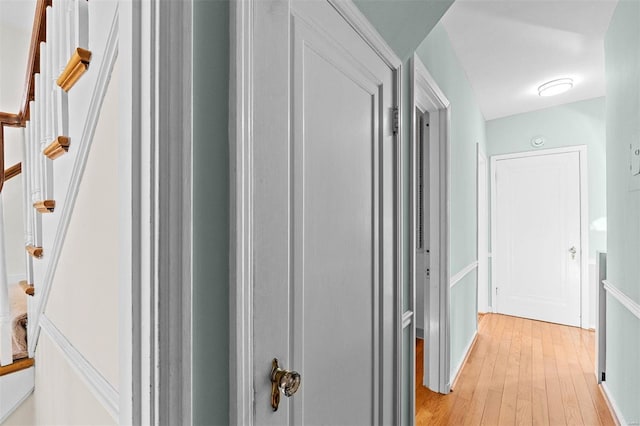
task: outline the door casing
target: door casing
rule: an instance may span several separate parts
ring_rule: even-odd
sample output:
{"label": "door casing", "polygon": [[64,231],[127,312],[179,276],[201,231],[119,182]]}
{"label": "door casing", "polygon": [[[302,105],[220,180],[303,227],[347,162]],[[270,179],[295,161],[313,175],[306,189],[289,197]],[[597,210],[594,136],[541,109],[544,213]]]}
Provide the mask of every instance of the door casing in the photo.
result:
{"label": "door casing", "polygon": [[[497,267],[496,262],[496,252],[494,245],[496,241],[496,162],[500,160],[566,153],[576,152],[579,154],[580,176],[580,236],[581,240],[580,271],[580,299],[580,326],[585,329],[589,328],[588,320],[590,310],[595,308],[594,301],[589,301],[589,252],[588,201],[588,189],[587,148],[586,144],[567,147],[538,150],[491,156],[491,212],[490,216],[491,224],[491,270],[495,271]],[[497,285],[495,274],[491,275],[491,295],[495,297]],[[496,312],[496,304],[492,303],[494,312]]]}
{"label": "door casing", "polygon": [[478,312],[489,312],[491,309],[488,298],[489,285],[488,268],[489,263],[488,242],[488,218],[489,214],[488,191],[488,161],[479,144],[477,144],[477,236],[478,247],[477,249],[478,265],[477,308]]}
{"label": "door casing", "polygon": [[414,257],[411,262],[411,274],[412,288],[415,295],[415,285],[419,285],[416,257],[425,255],[418,252],[415,240],[417,228],[416,208],[417,198],[417,135],[416,129],[417,111],[423,114],[428,112],[430,117],[429,136],[429,211],[424,215],[429,219],[430,275],[430,286],[424,293],[424,337],[425,341],[424,358],[424,375],[423,384],[434,391],[445,394],[449,392],[451,387],[450,362],[450,266],[449,256],[450,236],[450,206],[449,167],[450,103],[415,53],[412,62],[412,134],[411,153],[412,162],[411,183],[411,252]]}

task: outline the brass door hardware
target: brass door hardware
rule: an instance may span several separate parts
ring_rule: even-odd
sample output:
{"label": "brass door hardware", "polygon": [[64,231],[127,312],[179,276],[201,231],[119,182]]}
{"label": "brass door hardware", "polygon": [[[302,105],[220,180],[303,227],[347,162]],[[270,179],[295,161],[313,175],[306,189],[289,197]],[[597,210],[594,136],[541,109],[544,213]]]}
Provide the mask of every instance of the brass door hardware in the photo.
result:
{"label": "brass door hardware", "polygon": [[282,392],[285,396],[290,397],[298,390],[301,382],[301,378],[300,374],[294,371],[284,370],[279,367],[277,358],[274,358],[272,362],[272,368],[270,376],[272,386],[271,403],[273,411],[277,411],[280,400],[280,392]]}

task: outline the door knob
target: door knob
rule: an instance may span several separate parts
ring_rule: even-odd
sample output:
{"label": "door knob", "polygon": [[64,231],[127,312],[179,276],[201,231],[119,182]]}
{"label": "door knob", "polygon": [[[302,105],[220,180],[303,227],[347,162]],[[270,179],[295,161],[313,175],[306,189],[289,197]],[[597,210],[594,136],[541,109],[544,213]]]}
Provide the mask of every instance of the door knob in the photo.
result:
{"label": "door knob", "polygon": [[573,260],[575,260],[576,255],[577,251],[576,247],[574,246],[572,246],[569,250],[569,251],[571,254]]}
{"label": "door knob", "polygon": [[270,376],[272,386],[271,403],[273,411],[277,411],[280,400],[280,392],[282,392],[285,396],[290,397],[295,394],[299,387],[301,382],[301,377],[299,373],[279,368],[277,357],[272,360],[272,368]]}

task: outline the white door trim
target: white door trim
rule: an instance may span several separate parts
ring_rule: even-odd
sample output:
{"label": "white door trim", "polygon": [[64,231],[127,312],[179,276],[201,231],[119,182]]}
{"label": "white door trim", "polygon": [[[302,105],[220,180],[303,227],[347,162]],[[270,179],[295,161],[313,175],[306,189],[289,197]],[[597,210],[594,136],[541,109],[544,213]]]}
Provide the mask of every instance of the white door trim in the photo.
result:
{"label": "white door trim", "polygon": [[[230,387],[229,409],[231,425],[253,425],[253,373],[252,369],[253,355],[252,351],[253,339],[253,249],[252,183],[254,174],[252,157],[253,145],[253,92],[254,88],[253,65],[254,48],[253,39],[253,29],[255,0],[232,0],[230,6],[230,109],[229,113],[230,179],[230,355],[229,375]],[[401,61],[351,0],[327,0],[388,65],[396,70],[396,105],[401,106],[399,102],[400,90]],[[395,186],[397,197],[397,217],[401,219],[403,165],[399,131],[395,137],[398,172]],[[395,241],[397,281],[396,286],[396,306],[401,306],[403,259],[401,242],[399,238]],[[401,354],[399,346],[396,350],[396,372],[401,372]],[[399,420],[399,387],[395,386],[394,393],[397,397],[396,416]],[[397,331],[402,326],[402,313],[399,309],[396,315]],[[396,339],[396,346],[402,337],[399,330]],[[402,230],[402,221],[398,220],[398,231]]]}
{"label": "white door trim", "polygon": [[[490,187],[491,199],[491,212],[490,216],[491,224],[491,270],[496,271],[496,257],[500,255],[496,248],[496,169],[496,162],[501,160],[567,153],[575,152],[579,153],[580,177],[580,204],[581,268],[580,304],[581,308],[580,323],[582,328],[589,328],[588,319],[590,310],[595,308],[594,301],[589,301],[589,237],[588,184],[587,145],[577,145],[567,147],[537,150],[491,156],[491,166],[490,170],[491,176]],[[497,283],[495,273],[491,273],[491,282],[492,294],[495,298]],[[496,303],[492,303],[494,312],[496,312]]]}
{"label": "white door trim", "polygon": [[[450,389],[450,323],[449,312],[450,308],[449,221],[449,165],[450,103],[417,55],[413,54],[411,76],[413,82],[411,111],[412,123],[411,154],[411,193],[412,199],[410,217],[410,235],[414,236],[416,231],[416,195],[417,163],[415,109],[423,113],[430,112],[430,140],[437,142],[433,146],[435,155],[430,156],[429,170],[430,176],[430,238],[431,280],[436,280],[437,285],[431,285],[425,292],[424,309],[424,334],[425,340],[423,384],[433,390],[442,393],[448,393]],[[417,281],[416,261],[411,261],[411,280],[414,288]],[[412,241],[411,255],[415,257],[416,245]]]}
{"label": "white door trim", "polygon": [[191,271],[191,205],[192,43],[192,0],[165,1],[152,0],[143,2],[119,1],[120,124],[119,153],[119,221],[121,225],[119,288],[120,377],[119,424],[191,424],[191,311],[192,276]]}
{"label": "white door trim", "polygon": [[[484,234],[486,239],[481,242],[480,233],[481,226],[487,228],[489,225],[489,194],[488,175],[489,163],[485,154],[481,149],[480,144],[477,142],[477,178],[476,182],[477,186],[477,250],[478,263],[477,294],[477,312],[489,312],[491,309],[487,295],[489,283],[488,268],[490,255],[488,245],[489,230]],[[480,164],[484,162],[485,174],[481,175]],[[485,193],[481,195],[480,188],[481,181],[485,187]],[[481,196],[484,197],[484,205],[485,211],[482,211],[481,204]],[[484,279],[481,280],[481,273],[484,273]],[[485,223],[481,223],[483,218]]]}
{"label": "white door trim", "polygon": [[596,317],[595,321],[596,347],[596,353],[595,372],[597,383],[601,384],[603,375],[606,371],[606,296],[605,282],[607,277],[607,256],[606,252],[598,252],[596,254],[596,268],[595,272],[596,278],[596,296],[595,311]]}

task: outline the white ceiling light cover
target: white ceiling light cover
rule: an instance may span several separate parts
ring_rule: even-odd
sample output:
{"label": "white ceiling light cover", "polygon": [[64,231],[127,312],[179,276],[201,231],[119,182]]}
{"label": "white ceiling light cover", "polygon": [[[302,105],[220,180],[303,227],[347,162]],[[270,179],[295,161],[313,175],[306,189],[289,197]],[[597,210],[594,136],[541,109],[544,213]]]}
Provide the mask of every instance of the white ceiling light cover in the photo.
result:
{"label": "white ceiling light cover", "polygon": [[553,80],[539,86],[538,91],[539,96],[547,97],[557,95],[565,92],[569,90],[573,87],[573,80],[570,78],[563,78],[559,79]]}

